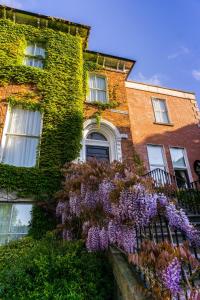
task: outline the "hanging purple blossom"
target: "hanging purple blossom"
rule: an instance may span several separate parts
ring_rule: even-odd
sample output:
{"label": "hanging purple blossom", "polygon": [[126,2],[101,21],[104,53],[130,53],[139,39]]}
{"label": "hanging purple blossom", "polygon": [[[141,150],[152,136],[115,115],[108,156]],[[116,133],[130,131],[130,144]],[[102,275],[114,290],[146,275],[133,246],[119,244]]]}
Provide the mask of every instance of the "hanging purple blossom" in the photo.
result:
{"label": "hanging purple blossom", "polygon": [[89,229],[86,243],[86,246],[89,252],[95,251],[99,251],[100,249],[100,231],[99,227],[96,227],[94,226]]}
{"label": "hanging purple blossom", "polygon": [[187,216],[183,210],[181,210],[183,209],[177,210],[175,205],[172,203],[170,203],[170,204],[166,206],[166,216],[168,220],[169,224],[169,226],[171,226],[177,229],[179,229],[185,231],[186,229],[190,224],[189,220]]}
{"label": "hanging purple blossom", "polygon": [[94,209],[97,204],[99,201],[99,195],[98,191],[93,191],[88,189],[85,194],[85,196],[82,200],[82,202],[83,206],[89,209]]}
{"label": "hanging purple blossom", "polygon": [[108,231],[103,227],[101,230],[99,236],[100,234],[100,248],[101,250],[105,250],[108,249],[109,241],[108,235]]}
{"label": "hanging purple blossom", "polygon": [[123,226],[122,229],[122,241],[120,241],[120,243],[123,249],[126,253],[130,254],[135,252],[136,244],[136,236],[135,229],[133,227]]}
{"label": "hanging purple blossom", "polygon": [[161,271],[158,272],[158,278],[159,276],[163,284],[172,294],[173,295],[175,295],[181,291],[180,285],[181,277],[181,265],[176,256],[169,264],[166,268]]}
{"label": "hanging purple blossom", "polygon": [[76,195],[71,195],[69,201],[70,213],[75,216],[79,217],[81,212],[81,201],[80,197],[79,197]]}
{"label": "hanging purple blossom", "polygon": [[109,240],[111,244],[115,244],[117,243],[119,232],[118,234],[119,230],[119,224],[112,220],[111,220],[108,225],[108,234]]}
{"label": "hanging purple blossom", "polygon": [[[157,196],[157,200],[158,204],[162,207],[164,207],[169,204],[169,201],[167,196],[163,194],[158,194]],[[155,196],[156,198],[156,195]]]}
{"label": "hanging purple blossom", "polygon": [[113,190],[115,188],[114,184],[110,181],[104,180],[99,186],[99,197],[100,203],[102,203],[104,211],[107,213],[111,213],[111,209],[110,194]]}
{"label": "hanging purple blossom", "polygon": [[59,201],[56,208],[56,215],[57,217],[61,216],[63,212],[65,207],[66,207],[66,202],[60,201]]}

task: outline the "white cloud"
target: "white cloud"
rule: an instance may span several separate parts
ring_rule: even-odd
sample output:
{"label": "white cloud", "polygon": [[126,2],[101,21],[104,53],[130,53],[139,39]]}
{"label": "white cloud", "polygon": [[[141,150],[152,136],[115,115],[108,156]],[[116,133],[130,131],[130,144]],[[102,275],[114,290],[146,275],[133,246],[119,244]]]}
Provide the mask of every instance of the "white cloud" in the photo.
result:
{"label": "white cloud", "polygon": [[0,4],[3,5],[9,6],[14,8],[18,8],[19,9],[23,7],[21,6],[23,6],[21,2],[17,0],[0,0]]}
{"label": "white cloud", "polygon": [[200,70],[193,70],[192,73],[192,75],[194,78],[195,79],[199,81],[200,81]]}
{"label": "white cloud", "polygon": [[168,58],[169,60],[174,59],[183,55],[186,55],[190,53],[190,51],[187,47],[183,46],[181,46],[177,51],[169,55],[168,54]]}
{"label": "white cloud", "polygon": [[161,78],[164,77],[159,74],[155,74],[150,77],[148,77],[144,76],[142,72],[139,72],[138,75],[137,74],[134,78],[134,80],[150,84],[155,85],[162,85],[162,83]]}

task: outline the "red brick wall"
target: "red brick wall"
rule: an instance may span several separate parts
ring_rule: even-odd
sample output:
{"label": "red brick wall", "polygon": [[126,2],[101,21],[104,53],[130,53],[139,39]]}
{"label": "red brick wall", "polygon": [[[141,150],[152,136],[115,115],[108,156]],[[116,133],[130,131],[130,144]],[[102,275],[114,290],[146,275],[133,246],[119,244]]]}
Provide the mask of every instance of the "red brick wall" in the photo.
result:
{"label": "red brick wall", "polygon": [[[197,177],[193,170],[193,164],[196,159],[200,159],[200,129],[198,126],[198,115],[195,101],[193,100],[171,96],[150,92],[127,88],[127,97],[128,101],[132,135],[133,142],[136,150],[144,161],[148,170],[149,168],[146,145],[150,143],[151,144],[163,145],[165,152],[170,173],[173,173],[172,164],[169,149],[170,146],[182,147],[186,149],[187,154],[194,181]],[[151,98],[155,97],[166,100],[169,116],[172,126],[154,124],[154,115]]]}
{"label": "red brick wall", "polygon": [[[102,118],[110,122],[117,127],[120,133],[128,135],[128,139],[122,139],[122,155],[123,159],[133,158],[133,148],[132,139],[130,131],[130,124],[128,112],[127,95],[126,96],[125,80],[126,74],[120,72],[104,70],[97,72],[106,76],[108,84],[109,100],[111,101],[115,101],[119,102],[119,106],[114,109],[114,110],[120,111],[125,113],[113,112],[112,110],[108,109],[102,112]],[[96,109],[87,104],[85,106],[85,119],[90,118],[95,113]]]}

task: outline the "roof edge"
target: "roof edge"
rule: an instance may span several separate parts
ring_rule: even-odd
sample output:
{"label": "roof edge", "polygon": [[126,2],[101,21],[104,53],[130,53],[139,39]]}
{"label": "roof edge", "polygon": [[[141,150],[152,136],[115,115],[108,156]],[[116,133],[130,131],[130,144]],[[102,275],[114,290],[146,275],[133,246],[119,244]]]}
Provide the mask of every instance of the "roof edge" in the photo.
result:
{"label": "roof edge", "polygon": [[185,93],[190,94],[196,96],[196,93],[195,92],[178,89],[175,89],[162,86],[150,84],[148,83],[135,81],[133,80],[126,80],[127,83],[132,83],[144,85],[151,87],[153,87],[163,89],[172,91]]}

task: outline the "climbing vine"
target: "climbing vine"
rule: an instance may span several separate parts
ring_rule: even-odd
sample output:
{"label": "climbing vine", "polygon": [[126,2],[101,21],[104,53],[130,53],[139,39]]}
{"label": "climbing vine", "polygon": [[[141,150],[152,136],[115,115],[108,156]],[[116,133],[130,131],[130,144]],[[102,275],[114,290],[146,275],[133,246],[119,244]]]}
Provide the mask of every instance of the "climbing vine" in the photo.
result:
{"label": "climbing vine", "polygon": [[[24,24],[18,24],[6,19],[0,19],[0,86],[5,87],[13,84],[24,85],[29,85],[32,87],[30,92],[13,94],[4,100],[12,107],[16,106],[31,110],[37,110],[42,112],[43,119],[42,134],[40,144],[38,151],[39,155],[39,164],[33,168],[29,168],[17,167],[0,164],[0,187],[10,191],[16,191],[20,196],[27,197],[33,197],[41,201],[50,199],[59,188],[61,180],[60,169],[65,162],[74,160],[79,155],[83,118],[83,106],[86,83],[85,83],[87,71],[83,72],[83,56],[82,41],[81,37],[47,28],[37,28],[33,26]],[[28,42],[37,43],[44,45],[46,56],[43,69],[36,68],[23,65],[24,53]]]}

